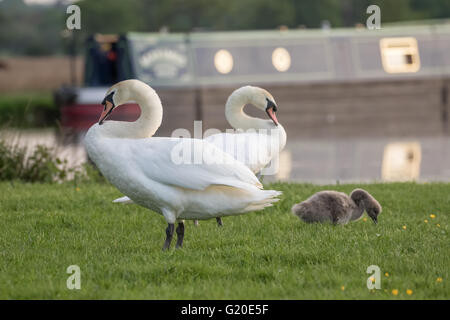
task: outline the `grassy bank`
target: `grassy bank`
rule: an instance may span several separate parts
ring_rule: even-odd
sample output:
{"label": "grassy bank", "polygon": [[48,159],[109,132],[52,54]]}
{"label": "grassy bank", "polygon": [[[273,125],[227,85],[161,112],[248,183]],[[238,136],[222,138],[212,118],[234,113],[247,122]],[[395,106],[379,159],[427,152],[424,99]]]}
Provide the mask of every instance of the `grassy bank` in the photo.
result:
{"label": "grassy bank", "polygon": [[[33,299],[83,298],[222,299],[450,299],[449,275],[450,265],[449,231],[450,215],[450,184],[374,184],[363,186],[377,198],[383,207],[377,227],[368,218],[342,226],[304,224],[290,213],[291,206],[319,190],[332,189],[350,192],[357,185],[321,186],[294,184],[275,184],[266,186],[284,191],[282,201],[262,212],[233,217],[224,218],[224,228],[218,228],[214,220],[200,222],[199,228],[187,221],[184,249],[161,252],[166,224],[162,217],[136,205],[118,205],[110,202],[121,194],[109,184],[29,184],[0,182],[0,298]],[[81,269],[81,290],[68,290],[66,286],[67,275],[66,270],[69,265],[78,265]],[[368,290],[366,269],[369,265],[378,265],[381,270],[381,290]]]}
{"label": "grassy bank", "polygon": [[24,93],[4,93],[0,94],[0,127],[11,127],[30,128],[39,127],[56,126],[59,118],[59,111],[54,102],[51,92],[28,92]]}

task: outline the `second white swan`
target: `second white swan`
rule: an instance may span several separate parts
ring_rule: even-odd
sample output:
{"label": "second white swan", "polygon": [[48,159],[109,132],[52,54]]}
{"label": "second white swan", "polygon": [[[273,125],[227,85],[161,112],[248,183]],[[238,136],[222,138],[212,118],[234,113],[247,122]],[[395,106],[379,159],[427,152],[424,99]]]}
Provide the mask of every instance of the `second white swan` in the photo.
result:
{"label": "second white swan", "polygon": [[[284,148],[286,144],[287,136],[283,127],[279,122],[276,116],[278,108],[274,98],[268,91],[258,87],[250,86],[244,86],[234,91],[227,100],[225,107],[225,115],[228,122],[237,132],[231,133],[221,133],[212,135],[204,139],[231,155],[236,159],[242,162],[255,173],[259,172],[267,166]],[[263,111],[268,115],[269,119],[262,119],[249,116],[243,111],[246,104],[250,104]]]}

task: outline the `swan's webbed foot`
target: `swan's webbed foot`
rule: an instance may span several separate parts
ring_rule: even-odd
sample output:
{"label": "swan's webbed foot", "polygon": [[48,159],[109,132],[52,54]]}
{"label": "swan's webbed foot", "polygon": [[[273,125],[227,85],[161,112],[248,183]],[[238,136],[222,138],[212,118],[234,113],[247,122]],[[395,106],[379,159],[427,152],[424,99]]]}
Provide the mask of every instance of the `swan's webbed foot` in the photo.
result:
{"label": "swan's webbed foot", "polygon": [[223,226],[223,222],[221,218],[222,217],[217,217],[216,220],[219,227],[222,227]]}
{"label": "swan's webbed foot", "polygon": [[177,239],[176,248],[182,248],[184,236],[184,232],[185,228],[184,229],[184,224],[183,222],[179,222],[178,226],[176,230],[177,235]]}
{"label": "swan's webbed foot", "polygon": [[170,247],[171,242],[173,237],[174,229],[174,224],[170,224],[169,222],[167,229],[166,227],[166,239],[163,248],[163,250],[168,250]]}

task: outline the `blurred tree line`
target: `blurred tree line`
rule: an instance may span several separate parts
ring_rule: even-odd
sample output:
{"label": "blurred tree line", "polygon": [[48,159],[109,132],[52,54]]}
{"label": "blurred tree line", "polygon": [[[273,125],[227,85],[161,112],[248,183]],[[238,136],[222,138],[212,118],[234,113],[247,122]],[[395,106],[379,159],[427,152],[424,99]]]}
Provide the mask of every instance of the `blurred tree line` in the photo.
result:
{"label": "blurred tree line", "polygon": [[[80,40],[91,33],[124,33],[130,31],[154,32],[166,28],[172,32],[272,29],[282,26],[290,28],[319,28],[323,21],[328,21],[332,27],[349,27],[359,23],[364,24],[367,18],[366,9],[370,4],[380,5],[382,23],[412,20],[450,18],[450,0],[319,0],[315,1],[305,0],[126,0],[81,0],[75,3],[80,6],[82,30],[76,32]],[[54,5],[27,5],[21,0],[0,0],[0,54],[41,55],[57,54],[65,52],[65,43],[62,36],[66,27],[66,1],[60,0]]]}

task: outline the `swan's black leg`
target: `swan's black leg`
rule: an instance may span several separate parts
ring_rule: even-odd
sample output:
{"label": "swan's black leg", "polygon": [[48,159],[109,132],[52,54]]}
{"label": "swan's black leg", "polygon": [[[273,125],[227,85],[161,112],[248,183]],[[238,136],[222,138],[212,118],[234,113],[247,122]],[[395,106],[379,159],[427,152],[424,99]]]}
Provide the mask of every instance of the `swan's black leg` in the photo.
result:
{"label": "swan's black leg", "polygon": [[176,248],[181,248],[183,244],[184,234],[184,230],[185,230],[183,222],[179,222],[178,226],[176,230],[177,235],[177,239]]}
{"label": "swan's black leg", "polygon": [[223,223],[221,217],[217,217],[216,220],[219,227],[222,227],[223,225]]}
{"label": "swan's black leg", "polygon": [[199,221],[198,220],[194,220],[193,222],[195,226],[198,226],[199,225]]}
{"label": "swan's black leg", "polygon": [[173,237],[174,229],[174,224],[170,224],[169,222],[167,229],[166,227],[166,239],[163,248],[163,250],[168,250],[170,246]]}

